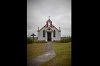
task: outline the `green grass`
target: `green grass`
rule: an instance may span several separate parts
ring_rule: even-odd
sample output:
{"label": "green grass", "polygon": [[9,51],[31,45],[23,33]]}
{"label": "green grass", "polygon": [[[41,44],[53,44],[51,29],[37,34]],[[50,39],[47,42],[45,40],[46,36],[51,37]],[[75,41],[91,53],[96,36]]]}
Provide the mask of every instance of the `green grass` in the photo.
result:
{"label": "green grass", "polygon": [[43,54],[45,46],[45,43],[34,43],[32,44],[27,44],[27,60],[29,60],[38,56],[42,54]]}
{"label": "green grass", "polygon": [[52,45],[56,53],[56,57],[43,64],[42,66],[71,66],[71,42],[69,43],[53,43],[53,45]]}
{"label": "green grass", "polygon": [[[55,57],[52,59],[48,61],[42,65],[40,66],[71,66],[71,42],[67,43],[54,43],[52,44],[53,48],[56,53],[56,57]],[[29,60],[38,56],[42,54],[43,54],[44,50],[46,44],[44,43],[35,43],[31,44],[27,44],[27,59]]]}

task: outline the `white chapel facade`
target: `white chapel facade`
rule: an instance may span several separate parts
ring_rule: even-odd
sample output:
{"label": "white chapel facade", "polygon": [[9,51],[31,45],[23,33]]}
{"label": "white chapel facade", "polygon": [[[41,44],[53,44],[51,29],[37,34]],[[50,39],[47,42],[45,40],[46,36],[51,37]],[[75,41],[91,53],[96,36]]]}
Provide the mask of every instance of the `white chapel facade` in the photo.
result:
{"label": "white chapel facade", "polygon": [[53,25],[51,19],[50,21],[50,17],[46,22],[46,24],[40,29],[39,30],[39,26],[37,31],[38,35],[37,38],[38,36],[38,41],[57,41],[61,40],[61,31],[59,26],[59,29],[58,29]]}

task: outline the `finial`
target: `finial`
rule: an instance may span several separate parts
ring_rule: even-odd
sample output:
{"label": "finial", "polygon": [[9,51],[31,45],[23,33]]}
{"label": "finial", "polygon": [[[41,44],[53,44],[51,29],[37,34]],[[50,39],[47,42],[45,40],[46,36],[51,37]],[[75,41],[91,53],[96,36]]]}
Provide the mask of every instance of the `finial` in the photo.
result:
{"label": "finial", "polygon": [[39,31],[39,26],[38,29]]}
{"label": "finial", "polygon": [[60,26],[59,29],[60,31]]}
{"label": "finial", "polygon": [[49,18],[50,20],[50,15]]}

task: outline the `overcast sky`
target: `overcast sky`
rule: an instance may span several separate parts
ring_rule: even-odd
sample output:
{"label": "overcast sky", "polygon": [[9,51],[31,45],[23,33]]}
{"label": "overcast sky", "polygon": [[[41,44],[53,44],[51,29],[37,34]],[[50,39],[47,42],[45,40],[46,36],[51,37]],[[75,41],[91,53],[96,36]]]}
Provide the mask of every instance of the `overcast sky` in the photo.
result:
{"label": "overcast sky", "polygon": [[50,15],[50,18],[52,22],[52,24],[58,28],[58,30],[60,26],[61,30],[61,36],[64,36],[71,35],[71,0],[27,0],[27,36],[30,36],[33,32],[36,36],[37,35],[37,31],[38,27],[41,28],[44,26]]}

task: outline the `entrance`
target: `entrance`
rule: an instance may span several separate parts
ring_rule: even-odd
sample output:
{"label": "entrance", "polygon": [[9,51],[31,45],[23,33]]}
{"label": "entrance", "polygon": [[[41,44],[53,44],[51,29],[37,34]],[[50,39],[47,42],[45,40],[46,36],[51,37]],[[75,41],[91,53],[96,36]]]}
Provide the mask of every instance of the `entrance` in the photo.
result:
{"label": "entrance", "polygon": [[51,41],[51,32],[47,32],[47,41]]}

